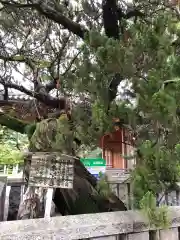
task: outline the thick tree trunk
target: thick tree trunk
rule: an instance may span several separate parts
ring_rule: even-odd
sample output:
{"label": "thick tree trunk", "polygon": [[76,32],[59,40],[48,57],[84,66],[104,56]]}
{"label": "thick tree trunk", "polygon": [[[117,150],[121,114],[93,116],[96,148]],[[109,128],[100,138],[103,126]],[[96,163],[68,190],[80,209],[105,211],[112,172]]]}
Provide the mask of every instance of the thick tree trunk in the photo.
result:
{"label": "thick tree trunk", "polygon": [[[81,160],[75,159],[75,171],[74,188],[69,190],[63,189],[56,189],[54,197],[54,202],[57,208],[62,215],[69,214],[75,214],[94,213],[98,212],[117,211],[123,211],[127,210],[123,202],[116,196],[112,193],[109,197],[105,198],[99,198],[98,194],[94,194],[96,191],[97,179],[92,175],[91,175],[80,161]],[[61,202],[58,200],[61,199]]]}
{"label": "thick tree trunk", "polygon": [[[89,173],[80,160],[76,159],[75,164],[74,189],[56,189],[53,200],[58,210],[62,215],[71,214],[77,214],[94,212],[117,211],[122,211],[126,210],[124,203],[113,194],[107,198],[99,198],[96,189],[97,181],[95,177]],[[0,124],[4,125],[13,130],[18,132],[25,133],[25,129],[28,125],[28,124],[11,117],[1,112]],[[39,199],[36,204],[39,205]],[[25,173],[28,174],[28,169]],[[36,209],[39,209],[38,205]],[[21,219],[23,214],[21,213]],[[27,212],[25,215],[28,216]]]}

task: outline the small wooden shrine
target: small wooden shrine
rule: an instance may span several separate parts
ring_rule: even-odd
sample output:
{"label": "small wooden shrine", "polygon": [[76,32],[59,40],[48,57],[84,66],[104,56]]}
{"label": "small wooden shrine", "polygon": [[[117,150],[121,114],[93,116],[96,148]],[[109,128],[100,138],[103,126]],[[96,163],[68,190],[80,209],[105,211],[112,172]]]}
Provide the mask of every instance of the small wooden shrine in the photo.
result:
{"label": "small wooden shrine", "polygon": [[135,159],[128,160],[124,157],[129,156],[133,156],[134,151],[133,142],[133,137],[130,131],[121,125],[119,119],[115,119],[114,122],[114,131],[101,137],[100,142],[100,146],[102,150],[102,156],[106,161],[106,167],[108,168],[121,169],[132,169],[135,163]]}

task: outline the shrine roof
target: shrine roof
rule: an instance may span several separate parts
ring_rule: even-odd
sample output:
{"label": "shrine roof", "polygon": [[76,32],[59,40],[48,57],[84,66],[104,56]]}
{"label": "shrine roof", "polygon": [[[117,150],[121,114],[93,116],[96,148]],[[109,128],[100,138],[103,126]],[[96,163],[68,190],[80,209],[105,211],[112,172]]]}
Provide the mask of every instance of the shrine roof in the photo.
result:
{"label": "shrine roof", "polygon": [[36,120],[39,116],[47,116],[48,113],[50,113],[54,112],[55,109],[48,107],[44,104],[37,101],[34,101],[32,97],[22,94],[12,94],[8,96],[8,100],[3,100],[3,99],[0,95],[0,107],[3,112],[10,115],[10,116],[29,122],[37,121]]}
{"label": "shrine roof", "polygon": [[[38,101],[32,97],[28,96],[24,94],[14,94],[14,93],[8,95],[8,100],[4,100],[4,96],[0,94],[0,104],[1,112],[2,110],[5,114],[9,114],[11,116],[27,122],[30,122],[37,121],[37,118],[42,117],[46,117],[50,114],[55,112],[59,109],[51,107],[50,107]],[[84,101],[77,98],[71,99],[69,101],[71,107],[76,105],[82,106],[87,112],[90,108],[90,107],[89,103],[86,98]]]}
{"label": "shrine roof", "polygon": [[27,95],[21,94],[11,94],[13,95],[9,95],[8,98],[10,100],[24,100],[28,101],[33,99],[33,98]]}

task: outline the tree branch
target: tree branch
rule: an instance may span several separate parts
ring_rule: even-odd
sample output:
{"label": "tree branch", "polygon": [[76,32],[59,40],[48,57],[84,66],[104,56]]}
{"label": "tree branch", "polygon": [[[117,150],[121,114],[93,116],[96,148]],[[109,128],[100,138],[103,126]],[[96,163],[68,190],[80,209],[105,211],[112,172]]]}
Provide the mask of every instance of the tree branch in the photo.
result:
{"label": "tree branch", "polygon": [[34,63],[31,59],[27,58],[24,56],[20,55],[8,56],[6,57],[2,55],[0,55],[0,59],[5,61],[5,62],[9,61],[10,62],[15,62],[26,63],[32,70],[34,67]]}
{"label": "tree branch", "polygon": [[39,59],[35,60],[22,55],[16,54],[18,55],[6,56],[0,55],[0,59],[5,61],[6,63],[6,61],[13,62],[18,62],[27,64],[32,70],[36,70],[34,69],[38,66],[40,67],[45,65],[47,68],[50,64],[50,62],[49,61],[37,60]]}
{"label": "tree branch", "polygon": [[10,116],[2,112],[0,112],[0,125],[6,126],[8,128],[17,132],[19,132],[23,134],[25,133],[25,129],[29,124],[20,120],[19,120],[16,118]]}
{"label": "tree branch", "polygon": [[114,77],[112,79],[109,85],[109,103],[110,103],[116,98],[117,92],[118,87],[121,82],[121,80],[122,82],[124,78],[118,73],[116,73]]}
{"label": "tree branch", "polygon": [[47,6],[46,3],[43,2],[39,4],[32,7],[35,9],[41,14],[45,16],[49,19],[52,20],[57,23],[62,25],[65,29],[67,29],[76,35],[83,39],[84,39],[86,33],[88,33],[88,29],[87,31],[84,27],[68,18],[65,16],[59,11],[57,11],[51,7]]}
{"label": "tree branch", "polygon": [[[118,19],[120,22],[123,16],[118,16],[118,11],[117,4],[116,0],[103,0],[102,4],[103,14],[103,18],[105,31],[106,35],[110,38],[119,39],[119,30]],[[123,78],[119,73],[115,73],[115,74],[111,81],[110,80],[109,89],[109,103],[108,105],[115,99],[117,94],[117,90],[118,86],[123,79]],[[109,105],[108,108],[109,110]]]}
{"label": "tree branch", "polygon": [[82,51],[81,49],[79,52],[78,50],[78,52],[72,59],[69,64],[69,65],[62,75],[65,76],[67,73],[71,68],[73,64]]}
{"label": "tree branch", "polygon": [[6,87],[15,89],[20,91],[28,95],[29,96],[36,98],[39,101],[45,104],[54,108],[65,109],[65,99],[63,98],[60,99],[51,97],[49,94],[45,95],[44,93],[36,92],[31,91],[27,89],[21,85],[18,85],[10,82],[6,82],[1,80],[0,83],[4,86]]}
{"label": "tree branch", "polygon": [[117,5],[117,1],[115,0],[104,0],[102,1],[103,17],[104,27],[106,35],[111,38],[111,37],[115,39],[119,39],[119,33],[118,18]]}
{"label": "tree branch", "polygon": [[[55,78],[49,83],[45,85],[45,88],[47,92],[49,92],[55,88],[57,83],[57,80],[60,78],[56,77],[58,78]],[[64,77],[68,72],[71,68],[73,64],[79,55],[82,51],[81,49],[72,59],[69,64],[67,68],[61,76],[62,76]]]}
{"label": "tree branch", "polygon": [[128,19],[134,17],[145,17],[145,14],[136,9],[134,9],[129,11],[124,15],[125,20],[126,19]]}
{"label": "tree branch", "polygon": [[48,93],[55,88],[56,88],[56,85],[59,78],[57,78],[59,77],[55,78],[50,82],[45,85],[45,88]]}
{"label": "tree branch", "polygon": [[[48,93],[55,88],[60,76],[59,72],[60,68],[60,62],[62,58],[63,54],[69,40],[70,36],[70,33],[62,42],[62,46],[58,53],[56,53],[56,49],[53,49],[52,45],[51,47],[54,52],[56,56],[56,57],[51,63],[52,66],[50,66],[50,70],[52,78],[53,78],[51,82],[45,85],[45,89],[47,93]],[[57,60],[57,70],[55,74],[54,75],[54,71],[52,71],[52,67],[53,65]]]}

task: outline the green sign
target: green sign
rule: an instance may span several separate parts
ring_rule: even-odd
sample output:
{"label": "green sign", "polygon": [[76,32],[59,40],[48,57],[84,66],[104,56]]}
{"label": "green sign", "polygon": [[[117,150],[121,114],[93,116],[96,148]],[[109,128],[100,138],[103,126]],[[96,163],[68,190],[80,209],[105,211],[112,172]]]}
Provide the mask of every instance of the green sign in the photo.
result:
{"label": "green sign", "polygon": [[100,158],[93,158],[95,159],[91,158],[93,159],[89,158],[82,158],[80,159],[81,161],[84,165],[85,166],[95,167],[98,166],[106,166],[106,161],[104,159]]}

